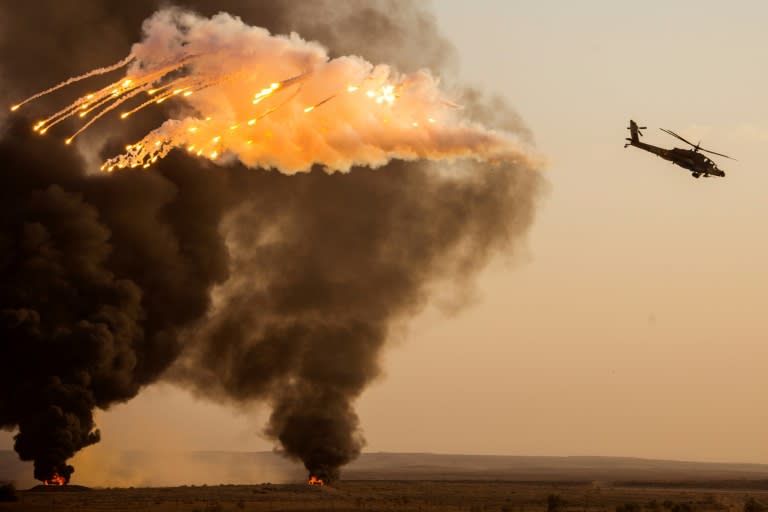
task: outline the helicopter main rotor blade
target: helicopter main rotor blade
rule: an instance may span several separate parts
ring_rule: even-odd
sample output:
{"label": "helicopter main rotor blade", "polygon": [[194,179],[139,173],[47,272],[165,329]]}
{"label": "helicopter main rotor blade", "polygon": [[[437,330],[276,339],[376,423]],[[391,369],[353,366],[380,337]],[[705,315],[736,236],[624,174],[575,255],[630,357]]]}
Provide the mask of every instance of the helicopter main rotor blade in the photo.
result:
{"label": "helicopter main rotor blade", "polygon": [[688,144],[693,147],[697,147],[698,146],[694,144],[672,131],[667,129],[661,128],[659,129],[663,131],[665,131],[664,132],[673,136]]}
{"label": "helicopter main rotor blade", "polygon": [[698,150],[705,152],[713,154],[727,158],[732,160],[737,161],[736,159],[727,155],[719,153],[709,150],[701,148]]}
{"label": "helicopter main rotor blade", "polygon": [[704,149],[700,147],[700,143],[698,144],[694,144],[672,131],[663,128],[659,128],[663,131],[677,138],[695,148],[695,151],[701,151],[713,154],[727,158],[736,161],[736,159],[727,155],[710,150]]}

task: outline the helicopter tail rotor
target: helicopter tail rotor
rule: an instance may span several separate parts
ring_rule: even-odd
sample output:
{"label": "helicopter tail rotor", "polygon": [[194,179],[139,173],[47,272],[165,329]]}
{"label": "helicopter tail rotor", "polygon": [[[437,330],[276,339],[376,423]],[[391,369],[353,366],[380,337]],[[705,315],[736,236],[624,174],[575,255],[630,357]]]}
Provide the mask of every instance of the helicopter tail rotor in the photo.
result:
{"label": "helicopter tail rotor", "polygon": [[630,130],[631,138],[627,138],[628,143],[624,145],[626,147],[635,143],[639,142],[639,139],[642,135],[642,130],[646,129],[646,127],[642,127],[638,126],[636,122],[630,119],[630,126],[626,129]]}

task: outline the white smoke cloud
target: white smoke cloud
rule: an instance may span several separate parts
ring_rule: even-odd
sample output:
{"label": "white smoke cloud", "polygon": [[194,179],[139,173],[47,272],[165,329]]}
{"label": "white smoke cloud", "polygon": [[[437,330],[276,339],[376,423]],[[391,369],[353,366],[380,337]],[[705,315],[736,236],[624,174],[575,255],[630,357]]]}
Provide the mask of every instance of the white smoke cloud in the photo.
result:
{"label": "white smoke cloud", "polygon": [[191,153],[213,160],[237,159],[248,167],[274,168],[288,174],[308,170],[316,164],[330,171],[348,171],[353,165],[379,167],[394,159],[406,160],[471,158],[484,161],[502,160],[539,166],[539,158],[513,134],[493,130],[462,118],[462,111],[438,88],[438,80],[426,70],[404,75],[385,65],[374,65],[355,55],[330,59],[324,47],[294,34],[287,36],[272,35],[263,28],[248,26],[238,18],[223,12],[208,19],[176,9],[163,9],[144,22],[144,39],[133,46],[125,78],[83,97],[34,127],[42,133],[63,119],[76,115],[89,120],[68,142],[104,114],[119,112],[127,122],[133,112],[167,100],[178,102],[175,115],[137,143],[126,147],[125,153],[107,161],[101,169],[110,170],[121,167],[149,166],[175,148],[183,148]]}

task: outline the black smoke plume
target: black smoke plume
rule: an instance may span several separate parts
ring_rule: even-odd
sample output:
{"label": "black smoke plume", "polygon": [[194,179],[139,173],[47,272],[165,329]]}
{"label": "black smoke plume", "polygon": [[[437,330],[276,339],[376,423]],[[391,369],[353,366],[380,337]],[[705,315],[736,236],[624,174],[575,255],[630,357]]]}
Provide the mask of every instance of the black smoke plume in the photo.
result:
{"label": "black smoke plume", "polygon": [[[92,410],[132,399],[145,386],[167,377],[209,396],[239,404],[262,399],[274,408],[265,431],[289,457],[301,460],[310,472],[329,480],[364,447],[353,402],[379,372],[378,355],[393,325],[423,308],[435,283],[449,278],[466,285],[497,249],[513,250],[530,225],[541,180],[536,171],[512,166],[490,169],[474,162],[447,173],[434,164],[395,162],[376,170],[357,168],[348,174],[327,175],[319,170],[294,177],[236,166],[222,168],[177,153],[158,163],[151,172],[127,170],[110,175],[94,175],[75,150],[50,137],[42,138],[31,133],[33,120],[15,117],[2,121],[0,145],[0,427],[18,430],[14,446],[22,459],[35,461],[35,478],[47,481],[57,474],[68,479],[73,470],[66,462],[79,450],[99,440]],[[69,3],[52,1],[0,6],[0,97],[6,104],[68,76],[121,58],[140,34],[140,23],[158,7],[155,1],[116,2],[81,0],[75,13]],[[416,4],[399,1],[280,2],[192,1],[180,3],[207,16],[224,9],[277,33],[299,32],[328,46],[335,55],[355,53],[375,61],[388,61],[407,71],[423,66],[444,69],[455,60],[431,16]],[[465,104],[479,119],[525,133],[525,129],[511,110],[490,104],[475,92],[467,92]],[[125,127],[106,121],[102,126],[112,135],[103,152],[109,155],[145,128],[138,123]]]}
{"label": "black smoke plume", "polygon": [[67,480],[73,469],[64,463],[80,449],[99,440],[92,414],[94,407],[105,408],[134,397],[142,386],[154,382],[181,353],[180,329],[200,317],[208,310],[210,286],[227,278],[227,252],[218,230],[225,204],[218,199],[219,178],[197,166],[170,165],[157,174],[123,173],[112,177],[85,175],[83,162],[57,141],[30,136],[28,119],[12,119],[0,141],[0,198],[2,210],[0,236],[0,356],[3,367],[0,377],[0,426],[19,429],[14,445],[22,460],[35,460],[35,478],[48,481],[57,473]]}

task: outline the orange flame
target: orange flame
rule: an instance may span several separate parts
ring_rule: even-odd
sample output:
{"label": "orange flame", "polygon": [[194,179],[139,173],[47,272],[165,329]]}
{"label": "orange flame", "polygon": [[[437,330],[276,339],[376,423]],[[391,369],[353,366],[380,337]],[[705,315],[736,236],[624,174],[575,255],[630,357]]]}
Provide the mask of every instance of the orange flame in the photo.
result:
{"label": "orange flame", "polygon": [[321,479],[314,475],[310,475],[308,482],[308,485],[315,486],[322,486],[326,483]]}
{"label": "orange flame", "polygon": [[65,478],[54,471],[54,473],[51,479],[45,480],[43,481],[44,485],[49,486],[64,486],[67,482]]}

